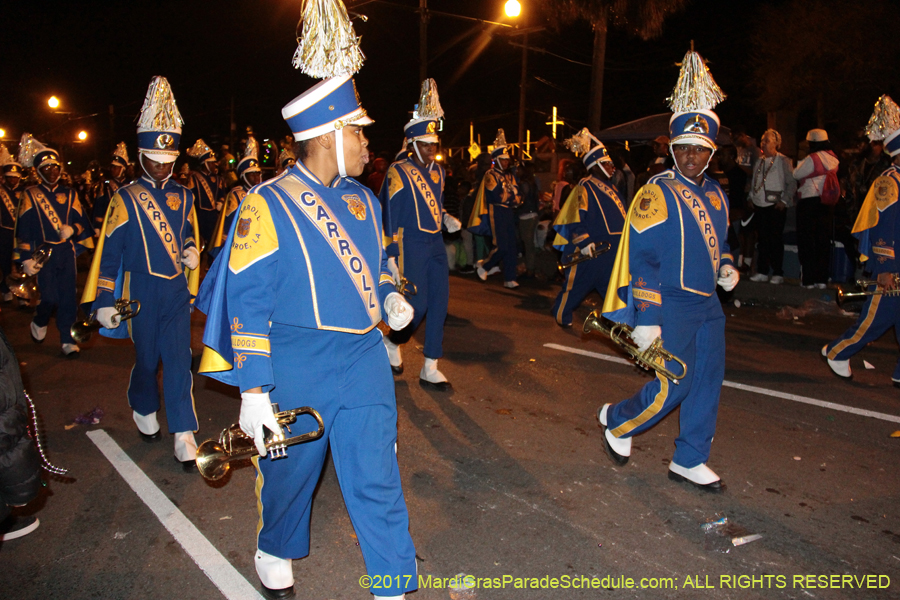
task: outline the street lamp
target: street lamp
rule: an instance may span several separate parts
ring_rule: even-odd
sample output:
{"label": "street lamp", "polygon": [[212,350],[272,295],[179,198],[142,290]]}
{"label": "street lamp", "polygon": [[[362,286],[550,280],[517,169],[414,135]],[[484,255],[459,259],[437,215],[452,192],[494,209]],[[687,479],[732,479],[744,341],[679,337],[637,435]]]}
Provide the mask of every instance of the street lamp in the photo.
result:
{"label": "street lamp", "polygon": [[505,14],[509,17],[518,17],[521,12],[521,3],[517,0],[508,0],[504,6]]}
{"label": "street lamp", "polygon": [[60,104],[60,103],[59,99],[55,96],[51,96],[48,100],[48,106],[53,109],[59,108]]}
{"label": "street lamp", "polygon": [[87,139],[88,135],[86,131],[82,130],[77,135],[78,140],[82,142],[83,142]]}
{"label": "street lamp", "polygon": [[0,139],[2,139],[6,137],[6,133],[4,129],[0,128]]}

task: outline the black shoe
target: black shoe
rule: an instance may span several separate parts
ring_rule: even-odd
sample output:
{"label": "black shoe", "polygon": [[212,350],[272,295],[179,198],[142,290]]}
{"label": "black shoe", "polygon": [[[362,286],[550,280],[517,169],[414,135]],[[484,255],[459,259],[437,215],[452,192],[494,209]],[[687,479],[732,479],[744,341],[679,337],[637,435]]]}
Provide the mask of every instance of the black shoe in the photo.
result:
{"label": "black shoe", "polygon": [[180,461],[177,457],[172,456],[176,463],[180,464],[184,472],[191,473],[198,472],[196,461],[192,460],[188,461]]}
{"label": "black shoe", "polygon": [[295,593],[293,585],[287,588],[277,589],[272,589],[267,587],[261,583],[261,587],[264,597],[274,600],[290,599],[295,597]]}
{"label": "black shoe", "polygon": [[452,385],[448,382],[433,383],[426,380],[420,378],[419,382],[421,387],[425,389],[442,392],[444,392],[452,390]]}
{"label": "black shoe", "polygon": [[395,366],[391,365],[391,369],[394,375],[401,375],[404,371],[404,367],[402,363],[398,366]]}
{"label": "black shoe", "polygon": [[630,457],[618,454],[611,446],[605,435],[607,429],[600,420],[600,413],[603,407],[602,405],[597,412],[597,420],[602,434],[605,450],[610,459],[618,466],[623,466],[628,463]]}
{"label": "black shoe", "polygon": [[157,442],[161,440],[161,430],[159,430],[153,434],[146,434],[138,430],[138,432],[142,440],[147,443],[153,443]]}
{"label": "black shoe", "polygon": [[468,275],[476,273],[475,272],[475,268],[472,266],[468,265],[463,267],[459,268],[458,272],[459,274]]}
{"label": "black shoe", "polygon": [[894,387],[900,389],[900,381],[892,379],[892,383]]}
{"label": "black shoe", "polygon": [[39,520],[33,516],[20,517],[14,516],[9,516],[0,523],[0,541],[8,541],[25,536],[34,531],[40,524]]}
{"label": "black shoe", "polygon": [[668,472],[668,478],[673,481],[680,482],[686,482],[703,491],[711,493],[723,493],[726,489],[727,486],[720,480],[715,481],[708,484],[700,484],[690,480],[685,477],[670,470]]}
{"label": "black shoe", "polygon": [[572,328],[572,323],[560,323],[557,321],[558,326],[564,329]]}

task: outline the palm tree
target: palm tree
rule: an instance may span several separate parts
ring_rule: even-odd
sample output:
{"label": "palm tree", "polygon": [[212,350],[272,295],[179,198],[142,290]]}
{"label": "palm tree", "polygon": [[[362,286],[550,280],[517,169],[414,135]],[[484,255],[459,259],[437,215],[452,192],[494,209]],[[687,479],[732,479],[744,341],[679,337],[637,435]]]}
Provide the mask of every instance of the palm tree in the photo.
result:
{"label": "palm tree", "polygon": [[620,27],[644,40],[652,39],[661,35],[666,18],[684,8],[690,0],[545,0],[543,7],[547,12],[550,20],[562,23],[569,23],[579,20],[585,20],[591,23],[594,33],[589,119],[589,130],[596,132],[600,129],[607,32],[610,24]]}

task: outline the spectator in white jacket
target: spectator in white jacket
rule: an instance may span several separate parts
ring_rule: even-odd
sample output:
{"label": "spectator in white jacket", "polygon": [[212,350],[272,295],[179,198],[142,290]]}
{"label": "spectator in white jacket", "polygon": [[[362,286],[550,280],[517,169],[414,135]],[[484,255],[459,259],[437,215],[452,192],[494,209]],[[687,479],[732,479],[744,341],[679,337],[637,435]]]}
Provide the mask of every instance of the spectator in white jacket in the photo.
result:
{"label": "spectator in white jacket", "polygon": [[807,288],[825,289],[828,279],[830,248],[830,237],[832,225],[832,207],[822,204],[821,197],[827,171],[837,171],[839,164],[839,160],[832,150],[826,130],[821,129],[811,129],[806,137],[810,147],[810,154],[799,163],[793,172],[793,177],[797,180],[799,200],[796,211],[798,251],[802,274],[801,285]]}
{"label": "spectator in white jacket", "polygon": [[[755,225],[758,233],[758,250],[757,273],[751,277],[751,281],[761,282],[768,281],[773,284],[783,284],[783,259],[784,251],[783,236],[787,209],[792,206],[797,184],[793,176],[791,160],[786,156],[778,152],[782,139],[780,133],[769,128],[761,137],[762,157],[756,161],[750,182],[749,196],[754,206]],[[772,271],[771,280],[769,276],[770,267]]]}

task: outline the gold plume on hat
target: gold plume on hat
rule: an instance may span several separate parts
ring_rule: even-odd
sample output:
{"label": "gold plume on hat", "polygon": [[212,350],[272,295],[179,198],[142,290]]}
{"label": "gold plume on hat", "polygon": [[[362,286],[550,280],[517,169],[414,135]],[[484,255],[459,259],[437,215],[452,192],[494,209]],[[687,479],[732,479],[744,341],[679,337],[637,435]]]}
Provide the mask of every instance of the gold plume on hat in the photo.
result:
{"label": "gold plume on hat", "polygon": [[23,167],[30,168],[34,166],[33,162],[36,155],[43,151],[49,149],[37,140],[29,133],[24,133],[20,141],[18,157],[18,161]]}
{"label": "gold plume on hat", "polygon": [[0,144],[0,168],[10,163],[15,162],[5,145]]}
{"label": "gold plume on hat", "polygon": [[293,66],[313,78],[324,79],[358,72],[365,58],[359,46],[359,39],[356,35],[342,0],[304,0],[302,11],[302,33],[298,40],[298,46],[294,54],[292,62]]}
{"label": "gold plume on hat", "polygon": [[876,103],[872,114],[865,129],[865,132],[871,141],[876,141],[883,140],[892,133],[900,128],[900,107],[886,94],[880,97]]}
{"label": "gold plume on hat", "polygon": [[127,149],[127,145],[123,142],[119,142],[116,148],[113,152],[113,156],[121,158],[125,163],[129,163],[129,158]]}
{"label": "gold plume on hat", "polygon": [[257,158],[259,153],[259,146],[257,140],[251,134],[247,140],[243,155],[243,158]]}
{"label": "gold plume on hat", "polygon": [[508,145],[506,139],[504,130],[501,127],[498,131],[495,139],[493,145],[496,148],[506,147]]}
{"label": "gold plume on hat", "polygon": [[591,148],[591,142],[593,137],[587,128],[585,127],[570,138],[565,140],[564,145],[577,155],[587,153]]}
{"label": "gold plume on hat", "polygon": [[725,99],[725,95],[714,80],[704,60],[698,53],[693,51],[693,41],[690,49],[679,64],[681,68],[677,82],[672,94],[667,100],[670,109],[676,113],[700,110],[710,110]]}
{"label": "gold plume on hat", "polygon": [[197,140],[193,146],[187,150],[187,154],[191,157],[197,159],[207,154],[212,153],[212,149],[201,139]]}

